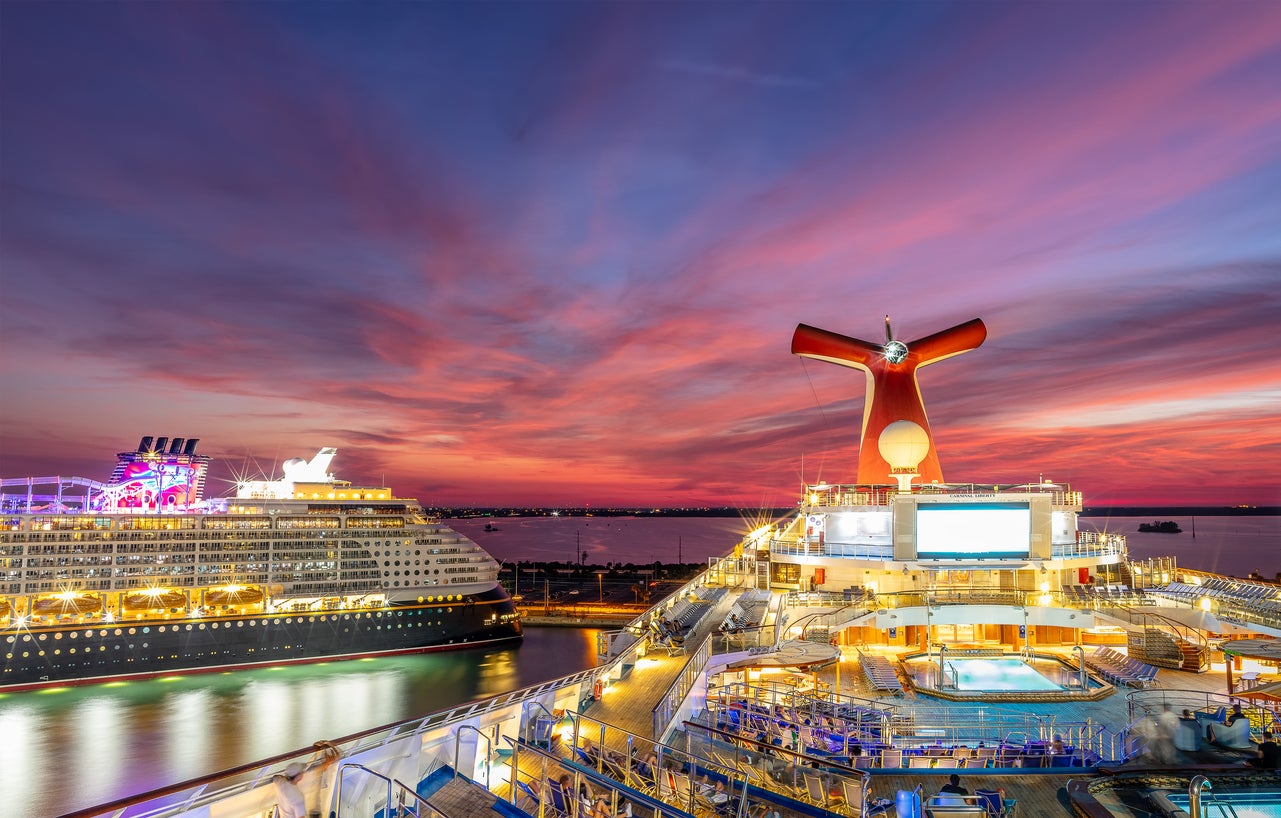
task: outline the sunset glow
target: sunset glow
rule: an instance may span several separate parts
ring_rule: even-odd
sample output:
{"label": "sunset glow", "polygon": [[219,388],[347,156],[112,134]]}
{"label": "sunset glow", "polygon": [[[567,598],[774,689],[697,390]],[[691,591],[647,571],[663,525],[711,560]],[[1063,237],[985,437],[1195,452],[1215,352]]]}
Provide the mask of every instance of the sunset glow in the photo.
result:
{"label": "sunset glow", "polygon": [[900,338],[919,338],[978,316],[989,331],[982,347],[919,374],[943,473],[953,480],[1017,484],[1048,475],[1085,493],[1087,505],[1281,503],[1281,3],[1054,3],[409,3],[385,4],[56,2],[0,5],[0,476],[73,475],[106,480],[115,456],[149,433],[197,438],[212,461],[208,495],[334,445],[337,477],[439,505],[793,505],[802,480],[854,481],[864,390],[862,373],[792,356],[788,344],[798,322],[875,340],[888,313]]}

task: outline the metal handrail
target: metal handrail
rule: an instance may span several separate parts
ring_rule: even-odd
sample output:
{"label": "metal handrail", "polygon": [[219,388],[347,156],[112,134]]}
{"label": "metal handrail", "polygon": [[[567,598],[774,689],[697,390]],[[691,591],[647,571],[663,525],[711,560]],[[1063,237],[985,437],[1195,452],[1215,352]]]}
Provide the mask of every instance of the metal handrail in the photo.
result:
{"label": "metal handrail", "polygon": [[492,755],[492,744],[489,737],[473,724],[461,724],[455,732],[454,774],[456,779],[459,775],[459,758],[461,747],[461,737],[464,730],[472,730],[482,739],[484,739],[486,747],[486,762],[484,766],[485,776],[485,789],[490,789],[490,779],[489,760]]}
{"label": "metal handrail", "polygon": [[412,788],[397,779],[390,777],[357,763],[344,763],[338,768],[334,810],[334,818],[342,818],[342,790],[345,779],[344,772],[350,769],[356,769],[386,783],[387,800],[383,812],[385,818],[393,818],[392,807],[393,789],[399,796],[399,801],[396,806],[394,816],[398,817],[413,814],[422,818],[423,813],[419,812],[409,813],[405,811],[405,795],[408,794],[413,800],[416,807],[425,808],[430,811],[430,815],[442,818],[453,818],[423,798]]}

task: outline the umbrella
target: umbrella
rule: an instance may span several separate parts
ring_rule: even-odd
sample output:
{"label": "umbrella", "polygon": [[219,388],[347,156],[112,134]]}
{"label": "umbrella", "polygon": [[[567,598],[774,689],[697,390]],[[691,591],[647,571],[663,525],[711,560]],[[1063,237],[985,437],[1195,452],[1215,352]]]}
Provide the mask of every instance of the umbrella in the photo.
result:
{"label": "umbrella", "polygon": [[1225,654],[1250,658],[1270,660],[1281,660],[1281,640],[1275,639],[1242,639],[1224,641],[1220,647]]}
{"label": "umbrella", "polygon": [[1266,698],[1270,699],[1281,700],[1281,681],[1273,681],[1246,690],[1235,692],[1232,695],[1238,698]]}

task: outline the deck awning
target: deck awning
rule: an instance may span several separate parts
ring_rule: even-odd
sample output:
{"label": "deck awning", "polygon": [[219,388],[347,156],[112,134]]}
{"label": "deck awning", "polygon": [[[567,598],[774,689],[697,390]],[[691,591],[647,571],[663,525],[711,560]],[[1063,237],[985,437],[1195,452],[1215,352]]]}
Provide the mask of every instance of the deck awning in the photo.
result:
{"label": "deck awning", "polygon": [[1224,654],[1236,657],[1260,659],[1281,662],[1281,640],[1275,639],[1243,639],[1224,641],[1220,647]]}
{"label": "deck awning", "polygon": [[781,668],[816,669],[836,661],[840,652],[837,647],[829,644],[795,640],[789,640],[780,644],[776,650],[752,654],[728,664],[726,669],[767,668]]}
{"label": "deck awning", "polygon": [[1235,692],[1232,695],[1238,698],[1264,698],[1277,700],[1281,700],[1281,681],[1275,681],[1259,685],[1255,687]]}

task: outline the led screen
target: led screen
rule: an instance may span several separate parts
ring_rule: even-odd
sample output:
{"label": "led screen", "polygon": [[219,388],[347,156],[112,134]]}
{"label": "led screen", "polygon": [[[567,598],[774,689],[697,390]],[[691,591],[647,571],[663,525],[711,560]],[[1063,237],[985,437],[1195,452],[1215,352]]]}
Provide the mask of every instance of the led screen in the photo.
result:
{"label": "led screen", "polygon": [[973,504],[918,504],[916,517],[917,555],[918,559],[1025,558],[1029,555],[1031,536],[1031,515],[1028,503],[977,503]]}
{"label": "led screen", "polygon": [[135,461],[127,466],[118,484],[122,489],[116,505],[121,508],[155,509],[159,506],[170,508],[184,506],[198,499],[193,492],[199,484],[200,471],[204,468],[203,464],[193,465],[169,463],[152,463],[145,461]]}

